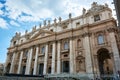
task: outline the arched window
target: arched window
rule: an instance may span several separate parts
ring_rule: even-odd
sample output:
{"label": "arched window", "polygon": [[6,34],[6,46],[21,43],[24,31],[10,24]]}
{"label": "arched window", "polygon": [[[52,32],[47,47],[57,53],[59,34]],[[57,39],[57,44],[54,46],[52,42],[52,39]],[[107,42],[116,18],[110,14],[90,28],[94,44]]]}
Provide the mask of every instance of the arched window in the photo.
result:
{"label": "arched window", "polygon": [[41,53],[44,54],[45,53],[45,49],[44,45],[41,49]]}
{"label": "arched window", "polygon": [[103,44],[104,43],[104,39],[103,35],[99,35],[98,38],[98,44]]}
{"label": "arched window", "polygon": [[65,42],[64,44],[64,48],[66,51],[69,47],[68,42]]}
{"label": "arched window", "polygon": [[81,47],[81,40],[79,38],[77,41],[77,47]]}
{"label": "arched window", "polygon": [[14,41],[13,43],[14,47],[16,45],[16,41]]}

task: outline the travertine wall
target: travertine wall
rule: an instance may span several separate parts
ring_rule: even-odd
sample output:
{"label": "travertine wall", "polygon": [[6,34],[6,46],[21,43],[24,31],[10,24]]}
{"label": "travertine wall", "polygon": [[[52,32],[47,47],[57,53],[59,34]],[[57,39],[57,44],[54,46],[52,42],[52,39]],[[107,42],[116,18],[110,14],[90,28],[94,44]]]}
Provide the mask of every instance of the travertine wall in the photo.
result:
{"label": "travertine wall", "polygon": [[[112,18],[111,11],[106,4],[104,7],[104,5],[100,6],[98,4],[94,3],[92,3],[96,6],[92,7],[85,13],[81,16],[80,16],[73,18],[69,15],[69,19],[62,21],[59,17],[59,22],[54,21],[54,23],[48,26],[47,25],[44,27],[39,29],[33,28],[35,29],[31,32],[26,32],[26,34],[22,36],[21,37],[20,33],[16,33],[15,37],[11,40],[11,44],[9,48],[8,47],[8,52],[6,64],[6,70],[9,69],[9,73],[11,73],[22,74],[23,70],[23,66],[26,66],[25,70],[25,74],[29,74],[38,75],[40,69],[39,69],[41,62],[44,66],[43,67],[43,74],[48,74],[49,70],[52,74],[58,74],[63,73],[63,62],[68,60],[69,64],[69,72],[67,73],[78,73],[91,74],[90,77],[93,77],[93,74],[101,74],[101,70],[99,65],[100,63],[98,59],[99,53],[100,50],[101,52],[100,54],[108,54],[109,58],[108,60],[107,56],[106,56],[104,61],[106,64],[107,65],[103,65],[104,71],[108,72],[107,71],[106,67],[111,64],[110,71],[111,71],[115,74],[118,70],[120,70],[118,66],[120,66],[119,39],[118,33],[120,32],[118,28],[116,26],[116,21]],[[105,41],[101,44],[98,43],[98,39],[99,35],[102,35],[104,40],[102,41]],[[96,21],[94,21],[94,15],[100,15],[100,20]],[[65,47],[65,42],[67,42],[68,49],[63,48]],[[18,57],[20,58],[16,59],[15,60],[16,55],[20,55]],[[18,67],[14,71],[15,66]],[[44,47],[44,50],[42,50],[42,47]],[[8,65],[8,64],[10,65],[10,70]],[[106,49],[107,53],[104,52]],[[53,31],[49,30],[53,29]],[[105,62],[106,61],[108,61],[108,63]],[[44,53],[41,52],[44,51]],[[93,8],[96,7],[98,8]],[[95,12],[94,14],[92,13]],[[80,42],[77,41],[79,40]]]}

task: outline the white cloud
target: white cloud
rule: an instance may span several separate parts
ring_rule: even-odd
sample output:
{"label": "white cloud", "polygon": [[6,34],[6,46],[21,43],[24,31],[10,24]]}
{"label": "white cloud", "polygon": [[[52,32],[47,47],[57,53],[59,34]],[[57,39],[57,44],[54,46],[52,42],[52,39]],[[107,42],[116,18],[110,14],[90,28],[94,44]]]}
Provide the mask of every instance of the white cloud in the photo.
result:
{"label": "white cloud", "polygon": [[21,35],[24,35],[25,34],[25,30],[20,28],[20,29],[14,31],[14,33],[18,32],[19,33],[20,31]]}
{"label": "white cloud", "polygon": [[0,3],[0,7],[1,9],[4,5]]}
{"label": "white cloud", "polygon": [[[48,18],[48,17],[53,19],[54,18],[59,16],[64,17],[70,13],[75,14],[72,16],[77,16],[82,14],[82,11],[83,7],[87,9],[90,8],[91,4],[94,0],[86,0],[83,2],[79,0],[58,0],[60,1],[56,0],[7,0],[5,4],[6,8],[6,9],[8,12],[7,14],[3,13],[7,16],[8,16],[8,18],[15,20],[17,20],[19,22],[40,22],[41,18],[44,19],[44,18]],[[110,1],[107,0],[106,2],[110,4]],[[1,14],[3,14],[1,10],[0,13]],[[99,1],[97,0],[96,0],[97,2]]]}
{"label": "white cloud", "polygon": [[[54,13],[50,10],[44,7],[42,7],[39,5],[43,2],[40,0],[35,0],[37,1],[31,0],[15,0],[17,1],[13,0],[7,0],[6,4],[5,5],[7,6],[7,10],[10,12],[7,14],[9,18],[16,20],[19,19],[17,20],[24,21],[38,21],[41,19],[39,18],[47,17],[51,17],[53,14]],[[32,16],[30,16],[22,15],[22,13],[24,13],[30,15]]]}
{"label": "white cloud", "polygon": [[8,28],[7,25],[8,25],[6,21],[4,19],[0,18],[0,28],[8,29],[6,28]]}
{"label": "white cloud", "polygon": [[66,5],[66,8],[64,12],[65,13],[67,14],[72,13],[76,16],[78,16],[82,14],[82,9],[84,8],[88,9],[88,6],[83,4],[81,5],[80,6],[79,0],[74,0],[76,1],[70,0],[66,0],[65,4],[63,5]]}
{"label": "white cloud", "polygon": [[0,15],[3,15],[3,11],[1,9],[0,11]]}
{"label": "white cloud", "polygon": [[26,21],[30,22],[33,21],[31,22],[40,21],[41,18],[47,18],[52,16],[53,14],[50,10],[46,9],[42,9],[41,12],[42,13],[35,13],[31,15],[33,16],[21,16],[17,18],[20,22],[21,21],[26,22],[24,21],[28,22]]}
{"label": "white cloud", "polygon": [[14,21],[10,21],[10,24],[14,26],[21,26],[19,24]]}
{"label": "white cloud", "polygon": [[4,13],[1,9],[4,5],[0,3],[0,15],[4,15],[2,14]]}

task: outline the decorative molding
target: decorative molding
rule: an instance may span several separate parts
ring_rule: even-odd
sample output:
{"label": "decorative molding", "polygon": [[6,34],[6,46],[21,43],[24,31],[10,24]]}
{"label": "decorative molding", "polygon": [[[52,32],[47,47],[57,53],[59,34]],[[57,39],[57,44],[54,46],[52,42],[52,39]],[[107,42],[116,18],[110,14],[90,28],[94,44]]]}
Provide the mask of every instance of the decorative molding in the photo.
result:
{"label": "decorative molding", "polygon": [[117,29],[115,28],[110,28],[106,30],[109,32],[117,32]]}
{"label": "decorative molding", "polygon": [[82,37],[90,37],[92,34],[93,33],[87,32],[86,32],[82,34]]}

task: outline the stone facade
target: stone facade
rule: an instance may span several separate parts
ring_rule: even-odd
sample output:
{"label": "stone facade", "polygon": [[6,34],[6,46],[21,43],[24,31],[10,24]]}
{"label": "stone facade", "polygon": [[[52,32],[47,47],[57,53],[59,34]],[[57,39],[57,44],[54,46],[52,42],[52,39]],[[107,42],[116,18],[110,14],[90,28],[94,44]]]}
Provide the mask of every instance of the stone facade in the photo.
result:
{"label": "stone facade", "polygon": [[4,72],[3,73],[4,69],[4,64],[0,63],[0,76],[2,76]]}
{"label": "stone facade", "polygon": [[53,25],[52,23],[51,25],[49,20],[47,25],[45,20],[44,22],[44,26],[39,28],[33,27],[32,31],[28,32],[26,31],[25,35],[21,35],[20,33],[16,33],[16,35],[12,38],[10,46],[8,49],[7,58],[5,68],[7,73],[23,74],[30,75],[36,75],[57,74],[67,73],[72,74],[89,74],[89,77],[94,77],[98,75],[107,74],[116,74],[120,69],[120,52],[119,54],[120,46],[120,40],[119,35],[120,31],[116,24],[115,20],[112,16],[112,12],[110,8],[109,8],[107,4],[103,5],[99,5],[95,2],[93,2],[90,9],[86,11],[86,9],[83,9],[83,14],[80,16],[74,18],[73,19],[71,14],[69,14],[69,18],[66,20],[62,21],[62,17],[59,17],[58,22],[55,18]]}

